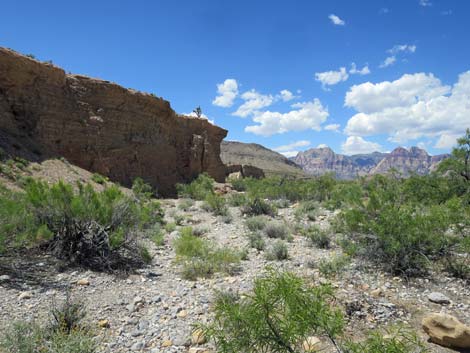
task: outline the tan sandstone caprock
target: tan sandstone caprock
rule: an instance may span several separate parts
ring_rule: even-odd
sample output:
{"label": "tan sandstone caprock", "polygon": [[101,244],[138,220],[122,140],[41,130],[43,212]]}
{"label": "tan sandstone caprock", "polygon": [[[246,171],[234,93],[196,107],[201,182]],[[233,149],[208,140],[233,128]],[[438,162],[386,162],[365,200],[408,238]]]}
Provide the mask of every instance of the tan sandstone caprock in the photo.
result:
{"label": "tan sandstone caprock", "polygon": [[470,327],[469,327],[462,323],[456,318],[450,315],[438,313],[433,313],[423,318],[422,323],[423,329],[430,337],[431,341],[443,346],[455,348],[470,348]]}

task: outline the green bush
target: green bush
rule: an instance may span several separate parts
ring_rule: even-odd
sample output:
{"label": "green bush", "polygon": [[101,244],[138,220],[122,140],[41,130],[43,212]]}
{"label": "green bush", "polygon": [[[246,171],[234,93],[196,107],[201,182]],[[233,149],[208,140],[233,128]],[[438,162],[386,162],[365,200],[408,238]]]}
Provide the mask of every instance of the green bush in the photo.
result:
{"label": "green bush", "polygon": [[312,244],[320,248],[324,249],[328,249],[331,245],[331,241],[330,236],[328,231],[320,229],[319,227],[314,225],[309,227],[302,232],[304,236],[306,236]]}
{"label": "green bush", "polygon": [[65,301],[60,305],[54,305],[51,310],[51,325],[47,326],[42,326],[33,322],[14,322],[0,337],[0,351],[12,353],[92,353],[96,352],[97,347],[90,330],[84,325],[83,320],[85,316],[85,309],[82,304],[71,299],[69,291]]}
{"label": "green bush", "polygon": [[409,352],[418,353],[430,352],[416,334],[408,330],[399,329],[394,332],[389,332],[385,335],[377,331],[374,331],[370,333],[365,341],[357,343],[349,342],[344,344],[343,351],[345,353],[411,353]]}
{"label": "green bush", "polygon": [[232,293],[217,293],[214,306],[214,318],[212,323],[201,327],[206,336],[215,343],[218,352],[225,353],[256,353],[273,352],[286,353],[299,352],[303,341],[311,335],[325,335],[333,339],[341,333],[344,325],[341,313],[328,304],[333,297],[333,292],[330,286],[311,287],[305,284],[302,279],[289,272],[279,272],[269,268],[267,274],[255,280],[252,292],[240,297]]}
{"label": "green bush", "polygon": [[323,259],[319,261],[318,267],[321,273],[326,277],[333,277],[340,273],[350,262],[349,257],[344,255],[338,255],[328,259]]}
{"label": "green bush", "polygon": [[245,223],[248,229],[253,232],[257,231],[262,230],[264,229],[267,223],[267,220],[265,216],[255,216],[246,219]]}
{"label": "green bush", "polygon": [[223,216],[227,215],[229,211],[227,207],[226,202],[224,198],[216,194],[208,194],[205,199],[205,201],[203,205],[204,209],[210,211],[215,215],[219,216]]}
{"label": "green bush", "polygon": [[187,211],[194,205],[194,201],[193,200],[188,198],[189,199],[181,199],[178,204],[178,209],[185,211]]}
{"label": "green bush", "polygon": [[94,173],[92,176],[91,180],[98,184],[104,185],[108,181],[107,178],[98,173]]}
{"label": "green bush", "polygon": [[251,216],[263,215],[274,216],[276,215],[276,211],[274,207],[267,202],[262,199],[256,197],[254,198],[248,200],[248,201],[242,209],[242,213]]}
{"label": "green bush", "polygon": [[228,204],[231,206],[236,207],[240,207],[246,204],[246,203],[248,199],[246,195],[241,193],[233,193],[228,199]]}
{"label": "green bush", "polygon": [[268,238],[270,238],[286,240],[290,237],[290,233],[288,228],[284,223],[275,221],[270,221],[272,222],[267,223],[265,227],[264,228],[264,232]]}
{"label": "green bush", "polygon": [[19,246],[33,246],[47,242],[53,255],[70,263],[103,270],[125,265],[126,260],[130,262],[139,261],[138,252],[132,251],[139,247],[137,235],[140,231],[151,228],[155,223],[162,221],[163,212],[158,202],[137,203],[121,192],[116,186],[112,185],[99,192],[95,191],[91,185],[78,184],[75,192],[72,186],[62,182],[52,185],[39,181],[29,180],[22,193],[0,189],[0,230],[6,247]]}
{"label": "green bush", "polygon": [[183,265],[183,277],[187,279],[194,280],[200,277],[209,277],[218,272],[222,272],[232,274],[237,270],[241,257],[240,252],[225,248],[218,247],[208,240],[192,235],[192,229],[188,228],[191,230],[183,230],[178,238],[174,242],[175,251],[177,256],[177,261]]}
{"label": "green bush", "polygon": [[288,248],[286,244],[281,240],[277,240],[266,253],[266,259],[270,261],[274,261],[275,260],[280,261],[287,260],[289,259]]}
{"label": "green bush", "polygon": [[258,232],[252,232],[247,235],[250,247],[260,251],[264,250],[266,245],[265,241],[262,235]]}
{"label": "green bush", "polygon": [[205,200],[207,196],[214,193],[214,180],[210,177],[206,173],[201,174],[194,180],[189,184],[177,184],[177,191],[179,197],[184,197],[191,198],[197,200]]}
{"label": "green bush", "polygon": [[171,232],[175,231],[177,226],[176,223],[170,222],[166,224],[165,224],[164,228],[167,233],[171,233]]}
{"label": "green bush", "polygon": [[146,201],[150,199],[151,197],[156,195],[156,192],[152,186],[144,181],[142,178],[138,177],[134,179],[132,186],[132,190],[137,199],[142,201]]}

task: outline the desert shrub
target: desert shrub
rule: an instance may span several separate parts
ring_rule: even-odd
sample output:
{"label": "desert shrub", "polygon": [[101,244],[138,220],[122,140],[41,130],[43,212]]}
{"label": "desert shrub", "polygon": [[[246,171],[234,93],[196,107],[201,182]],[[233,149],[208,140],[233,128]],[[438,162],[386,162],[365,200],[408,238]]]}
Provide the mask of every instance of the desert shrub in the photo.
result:
{"label": "desert shrub", "polygon": [[140,231],[150,228],[154,224],[162,220],[163,212],[159,204],[151,202],[137,203],[125,195],[115,186],[109,186],[99,193],[89,185],[78,184],[76,191],[69,185],[62,182],[52,185],[39,181],[30,180],[23,193],[16,193],[5,190],[0,191],[0,219],[4,220],[0,226],[8,246],[20,246],[42,244],[46,245],[53,255],[72,264],[103,270],[135,264],[142,260],[134,250],[139,246],[137,236]]}
{"label": "desert shrub", "polygon": [[319,206],[318,202],[314,201],[302,201],[296,208],[294,212],[295,217],[299,220],[302,219],[306,218],[309,220],[313,221],[316,219],[317,213]]}
{"label": "desert shrub", "polygon": [[98,173],[94,173],[91,178],[91,180],[98,184],[105,185],[107,181],[107,178]]}
{"label": "desert shrub", "polygon": [[173,222],[169,222],[167,223],[166,223],[164,227],[166,232],[169,233],[170,233],[176,230],[177,225],[175,225],[177,224]]}
{"label": "desert shrub", "polygon": [[219,216],[219,220],[223,223],[228,224],[232,223],[233,219],[233,215],[229,212],[231,211],[227,211],[227,214],[226,214]]}
{"label": "desert shrub", "polygon": [[247,219],[246,218],[245,224],[249,230],[253,232],[256,231],[262,230],[266,227],[267,221],[266,217],[262,216],[255,216]]}
{"label": "desert shrub", "polygon": [[227,215],[229,211],[226,204],[226,200],[221,196],[216,194],[208,194],[205,199],[203,206],[205,210],[211,211],[214,215],[221,216]]}
{"label": "desert shrub", "polygon": [[197,200],[205,200],[207,196],[214,193],[214,180],[206,174],[204,172],[203,174],[199,174],[199,176],[189,184],[177,184],[177,191],[179,197],[184,197],[191,198]]}
{"label": "desert shrub", "polygon": [[274,207],[278,208],[279,209],[288,208],[290,205],[290,201],[284,198],[279,199],[275,200],[273,202]]}
{"label": "desert shrub", "polygon": [[192,199],[186,198],[188,199],[181,199],[178,204],[178,209],[185,211],[187,211],[194,205],[194,201]]}
{"label": "desert shrub", "polygon": [[173,217],[176,225],[180,226],[184,223],[185,219],[186,219],[184,215],[180,214],[174,214]]}
{"label": "desert shrub", "polygon": [[279,241],[274,242],[270,248],[266,253],[266,259],[272,261],[276,260],[279,261],[287,260],[289,259],[288,248],[286,244],[286,243],[281,240],[277,240]]}
{"label": "desert shrub", "polygon": [[289,238],[290,233],[288,228],[284,223],[275,221],[270,221],[272,222],[267,223],[265,227],[264,228],[264,233],[265,233],[267,237],[272,238],[285,240]]}
{"label": "desert shrub", "polygon": [[242,213],[247,215],[249,216],[266,215],[271,216],[275,216],[276,212],[275,208],[267,202],[261,198],[255,197],[256,198],[249,199],[242,209]]}
{"label": "desert shrub", "polygon": [[424,344],[415,333],[409,330],[401,329],[388,332],[385,335],[378,331],[374,331],[370,332],[367,338],[362,342],[357,343],[351,342],[345,342],[343,349],[343,353],[407,353],[411,352],[418,353],[424,353],[429,351]]}
{"label": "desert shrub", "polygon": [[134,179],[132,186],[132,190],[137,199],[142,201],[146,201],[156,194],[156,192],[152,186],[144,181],[142,178],[138,177]]}
{"label": "desert shrub", "polygon": [[261,233],[257,232],[253,232],[248,234],[247,235],[250,247],[260,251],[264,250],[266,245],[265,241]]}
{"label": "desert shrub", "polygon": [[157,246],[162,246],[165,244],[164,235],[161,228],[159,226],[158,229],[154,229],[152,230],[151,239],[153,243]]}
{"label": "desert shrub", "polygon": [[303,231],[303,235],[307,237],[312,244],[318,247],[323,249],[327,249],[330,248],[331,242],[330,236],[328,231],[320,229],[318,226],[313,225],[309,227]]}
{"label": "desert shrub", "polygon": [[470,236],[464,236],[456,243],[454,248],[448,251],[443,260],[444,262],[444,269],[450,274],[455,277],[467,280],[470,280]]}
{"label": "desert shrub", "polygon": [[174,245],[177,257],[177,261],[183,265],[183,276],[187,279],[194,280],[200,277],[209,277],[215,273],[219,272],[230,273],[234,273],[237,269],[241,257],[239,252],[227,248],[219,247],[207,240],[193,235],[191,229],[191,234],[187,231],[183,231],[179,237],[175,240]]}
{"label": "desert shrub", "polygon": [[324,259],[320,260],[318,264],[318,268],[322,274],[326,277],[331,277],[335,276],[347,266],[350,262],[349,257],[344,255],[337,255],[329,259]]}
{"label": "desert shrub", "polygon": [[40,325],[34,322],[15,322],[0,336],[0,351],[15,353],[94,353],[97,347],[90,330],[83,322],[86,313],[83,304],[72,299],[68,291],[65,300],[61,305],[54,304],[51,309],[50,315],[51,319],[51,325]]}
{"label": "desert shrub", "polygon": [[215,343],[218,352],[225,353],[237,353],[241,352],[254,353],[274,352],[287,353],[300,351],[303,340],[312,334],[325,335],[333,339],[341,333],[344,325],[341,313],[329,305],[329,301],[333,299],[333,292],[330,286],[322,286],[312,287],[305,284],[302,279],[289,272],[278,272],[269,268],[267,274],[255,280],[252,292],[240,297],[232,293],[217,292],[214,307],[214,318],[212,322],[202,328],[206,336]]}
{"label": "desert shrub", "polygon": [[239,179],[231,178],[233,179],[229,179],[228,182],[231,183],[233,188],[237,191],[241,192],[246,190],[246,185],[243,179]]}
{"label": "desert shrub", "polygon": [[201,227],[195,227],[193,230],[192,235],[197,236],[195,237],[200,237],[205,234],[209,232],[209,228],[199,226]]}
{"label": "desert shrub", "polygon": [[236,207],[240,207],[246,204],[247,200],[247,196],[245,194],[239,193],[233,193],[228,199],[228,204],[231,206]]}

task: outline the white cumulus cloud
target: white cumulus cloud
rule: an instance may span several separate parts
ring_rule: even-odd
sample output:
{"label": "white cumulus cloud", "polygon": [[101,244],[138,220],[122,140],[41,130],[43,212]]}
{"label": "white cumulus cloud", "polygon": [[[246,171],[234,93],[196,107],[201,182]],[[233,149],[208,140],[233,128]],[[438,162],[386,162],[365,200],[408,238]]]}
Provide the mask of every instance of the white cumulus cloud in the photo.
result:
{"label": "white cumulus cloud", "polygon": [[387,51],[388,53],[393,54],[393,55],[401,52],[414,53],[416,50],[416,45],[402,44],[400,45],[396,45],[392,48]]}
{"label": "white cumulus cloud", "polygon": [[345,25],[345,21],[341,19],[341,18],[334,14],[330,14],[328,17],[334,25],[344,26]]}
{"label": "white cumulus cloud", "polygon": [[253,89],[244,93],[240,96],[245,102],[234,112],[231,114],[240,117],[246,117],[258,111],[263,108],[270,106],[274,102],[275,98],[271,95],[264,95],[260,93]]}
{"label": "white cumulus cloud", "polygon": [[379,67],[382,68],[384,68],[393,65],[396,61],[396,57],[394,56],[389,56],[381,63]]}
{"label": "white cumulus cloud", "polygon": [[351,63],[351,68],[349,71],[350,74],[354,74],[365,75],[370,74],[370,70],[367,64],[366,66],[365,66],[361,69],[357,69],[355,62]]}
{"label": "white cumulus cloud", "polygon": [[380,144],[365,140],[365,139],[359,136],[349,136],[346,141],[342,143],[341,147],[344,154],[349,155],[366,153],[370,153],[384,150]]}
{"label": "white cumulus cloud", "polygon": [[273,150],[278,152],[289,158],[297,155],[299,151],[296,149],[300,147],[305,147],[309,146],[312,142],[305,140],[299,140],[301,141],[297,141],[290,144],[280,146],[273,149]]}
{"label": "white cumulus cloud", "polygon": [[321,131],[321,123],[325,122],[329,115],[327,108],[323,107],[319,99],[315,98],[313,101],[309,102],[296,103],[290,106],[294,109],[286,113],[275,112],[267,111],[254,113],[253,121],[259,125],[251,125],[246,127],[244,131],[259,135],[266,136],[270,136],[274,134],[280,134],[292,131],[302,131],[310,129]]}
{"label": "white cumulus cloud", "polygon": [[286,89],[280,91],[280,95],[279,95],[281,99],[285,102],[292,100],[296,98],[297,98],[292,92]]}
{"label": "white cumulus cloud", "polygon": [[452,139],[463,134],[466,128],[470,126],[470,70],[459,75],[458,80],[452,87],[442,84],[440,80],[430,73],[406,74],[394,81],[386,81],[374,84],[369,82],[352,86],[345,96],[345,105],[354,109],[358,112],[348,120],[345,131],[348,135],[359,136],[366,136],[382,134],[388,135],[390,141],[401,143],[422,138],[437,138],[436,147],[443,148],[449,145]]}
{"label": "white cumulus cloud", "polygon": [[324,130],[338,132],[340,127],[340,124],[329,124],[324,127]]}
{"label": "white cumulus cloud", "polygon": [[339,82],[346,81],[349,77],[349,76],[345,67],[341,67],[338,71],[329,71],[317,73],[315,73],[315,79],[320,82],[321,82],[323,87],[334,85],[338,84]]}
{"label": "white cumulus cloud", "polygon": [[232,106],[234,101],[238,94],[238,82],[234,79],[226,79],[223,83],[217,84],[217,91],[218,95],[212,102],[212,104],[217,106],[224,107],[228,107]]}

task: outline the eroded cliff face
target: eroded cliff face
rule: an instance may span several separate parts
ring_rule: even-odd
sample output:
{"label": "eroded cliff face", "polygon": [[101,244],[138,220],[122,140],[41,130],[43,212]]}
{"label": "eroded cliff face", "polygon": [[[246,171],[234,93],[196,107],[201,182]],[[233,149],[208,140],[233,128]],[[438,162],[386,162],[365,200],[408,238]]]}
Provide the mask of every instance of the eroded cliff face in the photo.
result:
{"label": "eroded cliff face", "polygon": [[220,158],[220,143],[228,132],[202,119],[177,115],[170,106],[169,102],[151,95],[127,89],[110,82],[77,75],[67,75],[62,69],[26,57],[7,49],[0,48],[0,145],[7,153],[34,160],[63,156],[70,162],[88,170],[102,174],[125,185],[130,185],[134,178],[141,177],[155,187],[164,195],[174,194],[176,183],[189,181],[202,172],[206,172],[218,181],[224,181],[225,168]]}

